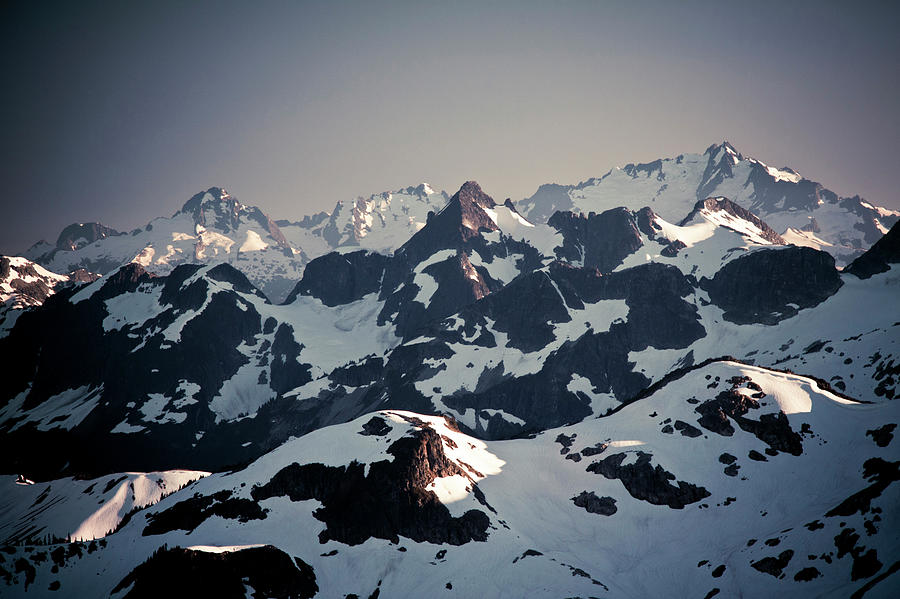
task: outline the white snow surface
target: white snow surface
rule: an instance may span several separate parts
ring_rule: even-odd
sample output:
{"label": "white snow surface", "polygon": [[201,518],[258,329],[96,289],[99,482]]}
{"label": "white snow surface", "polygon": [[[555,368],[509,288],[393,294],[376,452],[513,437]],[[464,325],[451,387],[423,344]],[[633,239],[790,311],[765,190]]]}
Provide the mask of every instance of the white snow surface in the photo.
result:
{"label": "white snow surface", "polygon": [[166,471],[145,473],[130,472],[113,474],[94,479],[66,478],[24,486],[14,484],[16,476],[7,475],[0,477],[0,483],[4,490],[0,495],[0,544],[7,544],[30,538],[40,540],[47,536],[77,540],[100,539],[116,529],[124,516],[132,510],[146,508],[191,482],[210,475],[206,472],[187,470]]}
{"label": "white snow surface", "polygon": [[[900,403],[862,404],[833,395],[802,376],[731,362],[715,362],[675,380],[648,397],[604,417],[545,432],[529,439],[482,442],[453,431],[442,418],[390,411],[378,413],[392,428],[384,437],[358,435],[370,415],[291,440],[237,473],[211,475],[136,515],[118,532],[110,536],[101,558],[86,557],[53,575],[48,564],[38,567],[35,590],[46,589],[52,575],[68,594],[103,595],[163,543],[203,551],[227,551],[269,543],[313,566],[321,596],[365,595],[378,586],[384,596],[432,596],[445,592],[448,581],[460,596],[499,597],[622,596],[702,596],[716,586],[724,597],[745,594],[763,597],[848,596],[872,579],[850,581],[851,556],[836,557],[833,539],[845,528],[863,532],[863,514],[829,517],[824,514],[870,483],[862,477],[863,463],[873,457],[890,461],[900,460],[899,446],[878,447],[864,432],[900,417]],[[491,520],[487,541],[442,546],[401,537],[398,545],[374,537],[352,547],[332,540],[321,545],[317,536],[327,526],[312,515],[321,503],[276,497],[258,502],[269,511],[265,519],[243,522],[211,516],[190,533],[178,529],[161,535],[142,536],[148,513],[161,512],[194,495],[230,490],[235,498],[250,499],[252,486],[268,482],[280,469],[292,463],[321,463],[334,466],[394,459],[385,449],[415,428],[409,419],[419,418],[445,437],[442,450],[469,474],[435,480],[430,488],[455,517],[476,508]],[[699,427],[694,398],[704,402],[730,386],[733,377],[747,377],[766,394],[745,417],[758,421],[762,414],[784,413],[791,430],[803,432],[801,454],[766,453],[767,443],[733,423],[735,432],[728,437],[703,429],[698,437],[663,433],[666,423],[680,421]],[[621,455],[623,467],[645,460],[671,474],[673,489],[682,483],[701,487],[709,495],[677,509],[635,497],[621,481],[588,471],[589,465]],[[872,502],[882,510],[875,535],[863,535],[859,542],[876,551],[884,572],[900,549],[895,510],[900,491],[895,483]],[[613,500],[616,510],[610,517],[589,512],[572,501],[584,491]],[[788,550],[793,552],[780,579],[755,569],[750,564]],[[808,583],[795,580],[795,574],[811,565],[821,573]],[[734,455],[738,475],[728,476],[718,455]],[[605,445],[599,453],[570,461],[569,455]],[[560,435],[572,440],[569,454],[561,455]],[[491,510],[473,499],[476,482]],[[881,593],[897,584],[890,579],[874,588]],[[714,579],[710,572],[724,564],[725,575]],[[747,458],[751,450],[765,456],[765,462]],[[832,562],[808,557],[831,552]],[[739,393],[756,393],[745,383],[739,383]],[[815,521],[821,523],[820,531],[803,525]]]}
{"label": "white snow surface", "polygon": [[[757,159],[740,155],[727,142],[714,148],[712,154],[690,153],[644,165],[629,165],[628,169],[616,167],[601,177],[566,187],[569,205],[559,207],[581,213],[600,212],[622,206],[634,211],[649,205],[657,215],[670,222],[678,222],[690,213],[696,202],[711,196],[726,197],[757,215],[776,231],[785,231],[789,228],[801,229],[814,217],[822,231],[815,234],[829,245],[822,248],[834,255],[839,265],[843,265],[860,252],[853,244],[871,245],[863,241],[863,232],[853,226],[862,222],[861,218],[840,204],[841,197],[831,201],[820,200],[811,210],[795,210],[780,203],[769,207],[757,196],[753,176],[770,177],[770,183],[789,187],[794,194],[798,186],[815,184],[788,170],[769,167]],[[526,218],[538,208],[529,197],[518,205]],[[872,206],[879,218],[900,216],[900,212]],[[725,173],[718,179],[713,178],[722,170],[717,167],[724,160],[730,162],[731,174]],[[862,207],[871,206],[865,202],[859,202]]]}

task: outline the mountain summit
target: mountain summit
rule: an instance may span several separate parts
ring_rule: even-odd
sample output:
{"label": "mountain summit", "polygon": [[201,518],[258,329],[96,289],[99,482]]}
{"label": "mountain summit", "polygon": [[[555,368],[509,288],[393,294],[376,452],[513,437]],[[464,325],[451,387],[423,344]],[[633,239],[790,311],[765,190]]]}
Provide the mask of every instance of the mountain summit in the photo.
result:
{"label": "mountain summit", "polygon": [[[805,178],[789,168],[774,168],[755,158],[745,157],[727,141],[709,146],[702,154],[685,154],[641,164],[630,164],[575,185],[543,185],[530,197],[520,202],[522,214],[534,222],[545,222],[557,209],[578,212],[598,212],[619,206],[637,210],[647,205],[668,222],[679,222],[699,202],[709,197],[724,197],[763,220],[780,235],[795,231],[791,241],[829,251],[840,264],[846,264],[878,240],[900,217],[900,212],[874,207],[857,196],[843,198],[818,183]],[[795,234],[802,231],[814,231],[815,235]]]}

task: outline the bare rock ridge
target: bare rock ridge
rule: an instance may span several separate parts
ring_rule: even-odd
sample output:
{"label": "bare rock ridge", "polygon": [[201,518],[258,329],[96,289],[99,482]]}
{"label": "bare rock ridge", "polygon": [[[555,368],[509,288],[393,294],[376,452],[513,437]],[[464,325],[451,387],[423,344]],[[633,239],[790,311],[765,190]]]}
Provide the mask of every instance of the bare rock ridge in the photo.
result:
{"label": "bare rock ridge", "polygon": [[787,242],[766,223],[754,214],[738,205],[727,198],[715,198],[711,197],[704,200],[698,201],[691,213],[678,224],[683,226],[692,221],[701,210],[705,210],[714,212],[718,211],[722,211],[744,221],[751,223],[762,232],[762,237],[772,243],[778,245],[787,245]]}
{"label": "bare rock ridge", "polygon": [[893,225],[889,231],[880,239],[864,254],[847,266],[843,271],[851,273],[862,279],[866,279],[876,274],[888,271],[891,264],[900,263],[900,228],[900,223]]}

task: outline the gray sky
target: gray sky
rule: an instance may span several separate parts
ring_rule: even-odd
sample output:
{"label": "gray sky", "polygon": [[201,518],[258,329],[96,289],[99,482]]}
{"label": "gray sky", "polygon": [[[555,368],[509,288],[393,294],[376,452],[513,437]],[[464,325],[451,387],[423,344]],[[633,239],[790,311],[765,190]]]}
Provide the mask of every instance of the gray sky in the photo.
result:
{"label": "gray sky", "polygon": [[618,165],[702,150],[726,138],[742,152],[776,166],[788,165],[843,195],[858,193],[877,205],[900,208],[896,187],[900,125],[900,9],[897,2],[408,2],[42,2],[13,0],[0,4],[0,127],[0,173],[3,183],[0,253],[19,253],[41,237],[53,242],[61,229],[71,222],[99,221],[124,231],[140,226],[156,216],[173,214],[196,191],[218,184],[276,218],[298,218],[307,213],[331,209],[336,201],[425,182],[452,192],[466,180],[475,178],[494,199],[523,199],[544,182],[576,183]]}

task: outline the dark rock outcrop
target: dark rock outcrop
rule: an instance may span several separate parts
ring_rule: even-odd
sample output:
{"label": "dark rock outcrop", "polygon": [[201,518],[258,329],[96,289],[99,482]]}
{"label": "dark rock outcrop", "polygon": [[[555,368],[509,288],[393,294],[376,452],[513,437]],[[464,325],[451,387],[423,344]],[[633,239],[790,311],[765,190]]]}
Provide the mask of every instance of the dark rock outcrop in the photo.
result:
{"label": "dark rock outcrop", "polygon": [[760,250],[733,260],[721,268],[712,279],[702,279],[699,285],[709,293],[711,301],[725,311],[724,318],[738,324],[762,323],[771,325],[795,315],[798,310],[815,306],[833,295],[842,285],[839,274],[834,265],[834,258],[828,254],[811,248],[790,246],[782,249]]}
{"label": "dark rock outcrop", "polygon": [[161,512],[148,514],[148,523],[142,531],[142,536],[149,536],[162,534],[176,530],[184,530],[189,533],[195,529],[209,517],[216,516],[226,519],[234,519],[244,522],[252,520],[261,520],[267,518],[267,510],[262,509],[256,502],[242,498],[231,498],[231,491],[223,490],[209,496],[196,495],[191,498],[184,500]]}
{"label": "dark rock outcrop", "polygon": [[169,548],[164,546],[126,576],[113,590],[113,594],[126,590],[124,597],[131,599],[155,598],[159,596],[161,581],[170,581],[177,595],[187,597],[244,597],[249,587],[254,597],[268,597],[280,599],[307,599],[316,595],[319,590],[313,568],[299,558],[290,556],[274,546],[268,545],[261,547],[253,547],[231,552],[217,553],[190,550],[179,547]]}
{"label": "dark rock outcrop", "polygon": [[750,410],[760,409],[760,405],[758,401],[738,391],[739,384],[736,380],[730,389],[722,391],[713,399],[705,401],[696,406],[695,411],[701,416],[698,420],[700,426],[710,431],[723,436],[732,436],[735,430],[730,422],[736,422],[741,429],[754,435],[774,450],[789,453],[796,456],[801,455],[803,450],[802,437],[792,429],[785,414],[781,412],[760,415],[759,420],[751,419],[746,416]]}
{"label": "dark rock outcrop", "polygon": [[[617,453],[588,466],[587,471],[603,475],[609,479],[619,479],[634,498],[656,505],[666,505],[674,509],[680,509],[711,495],[705,488],[683,481],[677,481],[676,476],[657,465],[651,466],[651,455],[638,450],[637,459],[634,463],[623,465],[623,461],[628,457],[628,453]],[[677,486],[670,483],[676,480]]]}
{"label": "dark rock outcrop", "polygon": [[79,249],[97,241],[112,236],[116,236],[125,234],[99,223],[76,223],[68,226],[63,229],[58,237],[56,244],[56,249],[60,251],[73,251]]}
{"label": "dark rock outcrop", "polygon": [[345,254],[333,252],[312,260],[305,268],[303,276],[284,302],[290,304],[300,295],[312,296],[328,306],[343,305],[360,299],[366,295],[380,290],[385,269],[390,259],[386,256],[362,250]]}
{"label": "dark rock outcrop", "polygon": [[607,516],[611,516],[617,512],[616,501],[614,498],[606,496],[602,497],[598,497],[594,492],[583,491],[582,493],[571,499],[576,506],[584,508],[588,512]]}
{"label": "dark rock outcrop", "polygon": [[900,222],[898,222],[866,252],[851,263],[844,270],[862,279],[866,279],[876,274],[884,272],[890,269],[890,265],[900,263]]}
{"label": "dark rock outcrop", "polygon": [[576,263],[581,262],[584,267],[596,268],[603,273],[609,272],[622,263],[625,258],[642,246],[640,232],[634,215],[625,208],[616,208],[599,214],[591,213],[587,216],[568,212],[556,212],[547,223],[560,232],[564,239],[563,245],[555,249],[557,258]]}
{"label": "dark rock outcrop", "polygon": [[793,550],[788,549],[780,553],[777,557],[773,556],[764,558],[750,564],[755,569],[759,571],[770,575],[776,578],[780,577],[792,558],[794,554]]}
{"label": "dark rock outcrop", "polygon": [[458,545],[487,539],[488,516],[479,510],[470,510],[459,517],[454,517],[427,486],[438,477],[466,474],[461,467],[446,457],[440,437],[432,428],[424,427],[394,442],[387,450],[394,457],[393,461],[377,461],[366,466],[355,461],[346,466],[334,467],[317,463],[302,465],[295,463],[283,468],[266,484],[252,488],[251,496],[257,501],[278,496],[287,496],[293,501],[316,499],[324,505],[312,514],[328,526],[318,535],[321,543],[333,540],[355,546],[373,537],[399,542],[400,535],[418,542]]}

